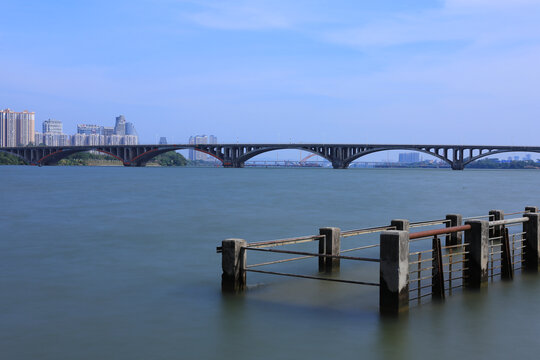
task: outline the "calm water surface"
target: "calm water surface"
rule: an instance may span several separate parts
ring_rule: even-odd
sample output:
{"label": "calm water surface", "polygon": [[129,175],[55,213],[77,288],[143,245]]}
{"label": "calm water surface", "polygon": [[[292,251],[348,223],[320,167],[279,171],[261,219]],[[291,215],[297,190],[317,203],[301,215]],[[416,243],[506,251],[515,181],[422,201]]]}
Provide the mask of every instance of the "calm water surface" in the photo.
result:
{"label": "calm water surface", "polygon": [[[273,169],[28,167],[0,167],[0,351],[2,359],[286,359],[358,358],[391,359],[435,358],[448,359],[476,357],[498,359],[531,357],[538,348],[540,329],[540,276],[518,275],[512,283],[495,282],[484,293],[459,293],[447,299],[444,305],[431,302],[411,309],[408,315],[398,320],[380,320],[377,311],[377,288],[248,274],[248,282],[253,285],[244,297],[222,297],[220,290],[220,257],[214,250],[223,238],[238,237],[254,241],[317,233],[319,227],[332,226],[348,229],[387,224],[393,218],[420,220],[443,218],[446,213],[486,214],[489,209],[520,210],[527,205],[540,205],[540,171],[519,171],[382,170]],[[342,274],[377,279],[377,267],[358,268],[344,263]],[[274,269],[316,274],[312,259]]]}

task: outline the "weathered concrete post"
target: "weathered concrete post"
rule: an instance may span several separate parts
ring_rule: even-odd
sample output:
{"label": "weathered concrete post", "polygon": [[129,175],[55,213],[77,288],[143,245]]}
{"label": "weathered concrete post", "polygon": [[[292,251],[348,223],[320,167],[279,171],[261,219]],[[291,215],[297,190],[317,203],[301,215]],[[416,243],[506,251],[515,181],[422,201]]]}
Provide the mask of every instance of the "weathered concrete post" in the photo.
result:
{"label": "weathered concrete post", "polygon": [[[334,255],[340,255],[340,243],[341,235],[340,228],[334,227],[319,228],[319,234],[324,236],[319,241],[319,254]],[[328,273],[335,270],[339,270],[340,264],[340,259],[337,258],[319,257],[319,271]]]}
{"label": "weathered concrete post", "polygon": [[501,249],[502,247],[501,260],[501,278],[505,280],[513,280],[513,258],[509,242],[509,233],[508,228],[505,228],[502,244]]}
{"label": "weathered concrete post", "polygon": [[523,265],[526,271],[531,272],[538,272],[539,260],[540,238],[540,214],[536,213],[527,213],[523,215],[529,219],[529,221],[523,223],[523,230],[526,234],[525,235],[525,240],[524,244],[525,248],[521,249],[525,251],[524,263]]}
{"label": "weathered concrete post", "polygon": [[396,315],[403,311],[407,311],[409,304],[409,231],[383,231],[380,236],[380,290],[379,295],[380,313],[385,314]]}
{"label": "weathered concrete post", "polygon": [[[432,298],[434,299],[443,300],[445,297],[445,287],[444,274],[442,253],[441,242],[439,238],[435,236],[432,241],[433,256],[432,265]],[[417,276],[420,277],[420,274]]]}
{"label": "weathered concrete post", "polygon": [[[497,240],[502,240],[502,236],[504,235],[504,225],[498,225],[491,228],[490,228],[489,232],[489,236],[492,238],[497,238]],[[495,221],[504,220],[504,212],[501,210],[490,210],[489,212],[490,218],[489,216],[489,221]]]}
{"label": "weathered concrete post", "polygon": [[222,292],[228,292],[237,293],[245,290],[246,282],[246,272],[245,274],[246,260],[245,251],[246,241],[242,239],[227,239],[222,241]]}
{"label": "weathered concrete post", "polygon": [[466,261],[464,265],[468,270],[465,271],[464,275],[466,279],[466,287],[471,288],[480,288],[487,285],[488,277],[489,236],[489,222],[484,220],[470,220],[465,222],[466,225],[470,225],[471,229],[465,231],[465,241],[468,245],[466,247],[467,254],[465,254]]}
{"label": "weathered concrete post", "polygon": [[538,207],[534,206],[528,206],[524,208],[526,212],[534,213],[538,213]]}
{"label": "weathered concrete post", "polygon": [[[449,234],[446,236],[445,245],[448,246],[462,244],[462,232],[460,231],[461,232],[456,232]],[[452,227],[461,226],[462,224],[462,215],[460,214],[448,214],[445,219],[450,221],[446,222],[446,227]]]}
{"label": "weathered concrete post", "polygon": [[401,231],[405,231],[409,232],[410,230],[410,224],[409,220],[403,219],[394,219],[393,221],[392,219],[390,226],[395,226],[397,231],[398,230]]}

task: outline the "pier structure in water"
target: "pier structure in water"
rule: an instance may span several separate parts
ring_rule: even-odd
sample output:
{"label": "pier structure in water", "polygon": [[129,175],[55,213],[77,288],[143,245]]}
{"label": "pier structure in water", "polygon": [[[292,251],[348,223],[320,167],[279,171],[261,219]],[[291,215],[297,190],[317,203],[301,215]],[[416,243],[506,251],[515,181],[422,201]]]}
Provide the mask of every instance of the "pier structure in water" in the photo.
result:
{"label": "pier structure in water", "polygon": [[[337,282],[379,288],[379,313],[396,315],[408,310],[410,305],[419,304],[425,299],[443,300],[461,289],[468,290],[486,288],[490,280],[512,280],[516,271],[538,272],[540,261],[540,215],[537,207],[529,206],[523,211],[505,213],[500,210],[491,210],[488,215],[464,217],[460,214],[448,214],[445,219],[416,222],[401,219],[391,220],[390,225],[345,231],[335,227],[320,228],[319,234],[285,239],[250,243],[243,239],[225,239],[216,251],[222,254],[222,291],[226,293],[243,293],[247,287],[247,272]],[[357,279],[343,279],[339,277],[340,263],[342,261],[378,263],[378,273],[370,274],[373,280]],[[266,269],[271,266],[311,258],[318,258],[318,274],[300,274]],[[353,237],[361,237],[369,234],[378,235],[378,240],[352,247],[343,248],[343,244]],[[316,243],[317,251],[301,251],[282,249],[291,245]],[[268,255],[268,260],[249,265],[247,253],[256,252]],[[365,252],[365,256],[342,255],[350,252]],[[276,259],[269,256],[294,256]],[[378,256],[372,253],[377,247],[379,251]],[[422,231],[414,231],[420,228],[430,228]]]}

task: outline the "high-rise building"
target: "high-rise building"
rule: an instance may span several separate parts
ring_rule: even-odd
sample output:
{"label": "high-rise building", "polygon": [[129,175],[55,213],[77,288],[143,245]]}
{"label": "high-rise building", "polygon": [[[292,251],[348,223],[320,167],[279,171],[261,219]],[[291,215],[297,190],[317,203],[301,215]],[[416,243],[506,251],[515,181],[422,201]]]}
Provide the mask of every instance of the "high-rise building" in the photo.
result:
{"label": "high-rise building", "polygon": [[122,135],[120,136],[126,135],[126,121],[124,116],[122,115],[118,115],[120,116],[116,117],[116,122],[114,131],[115,135]]}
{"label": "high-rise building", "polygon": [[209,144],[217,144],[217,137],[213,135],[209,135]]}
{"label": "high-rise building", "polygon": [[63,126],[62,122],[58,120],[49,119],[45,121],[44,121],[42,125],[42,131],[43,133],[62,134],[63,132]]}
{"label": "high-rise building", "polygon": [[71,141],[69,136],[63,133],[63,125],[61,121],[49,119],[43,122],[42,125],[43,133],[35,133],[35,145],[57,146],[61,146],[70,145]]}
{"label": "high-rise building", "polygon": [[81,124],[77,124],[77,134],[91,135],[92,134],[96,135],[101,135],[103,131],[103,127],[98,125]]}
{"label": "high-rise building", "polygon": [[167,138],[165,137],[160,137],[159,143],[160,145],[164,145],[167,144]]}
{"label": "high-rise building", "polygon": [[[189,149],[189,159],[193,161],[201,160],[203,161],[207,159],[207,155],[204,153],[191,149]],[[191,136],[189,139],[189,144],[208,144],[208,136],[206,135],[194,135],[196,136]]]}
{"label": "high-rise building", "polygon": [[399,163],[415,163],[420,161],[420,158],[419,153],[416,153],[412,152],[410,153],[400,153],[399,156]]}
{"label": "high-rise building", "polygon": [[131,122],[126,122],[125,127],[125,135],[129,135],[138,136],[137,132],[133,123]]}
{"label": "high-rise building", "polygon": [[36,131],[35,138],[35,145],[58,146],[62,146],[71,145],[70,136],[65,134],[49,133],[37,133]]}
{"label": "high-rise building", "polygon": [[26,110],[22,112],[15,112],[9,109],[0,110],[0,147],[23,146],[31,144],[35,141],[35,113]]}
{"label": "high-rise building", "polygon": [[105,136],[109,136],[114,135],[114,127],[103,127],[102,129],[104,137]]}

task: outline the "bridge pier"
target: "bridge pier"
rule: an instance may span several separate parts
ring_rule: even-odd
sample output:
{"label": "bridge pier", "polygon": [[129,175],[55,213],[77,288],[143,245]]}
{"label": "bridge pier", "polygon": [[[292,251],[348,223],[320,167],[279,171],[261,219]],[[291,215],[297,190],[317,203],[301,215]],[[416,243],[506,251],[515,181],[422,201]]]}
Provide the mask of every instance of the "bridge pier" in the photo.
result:
{"label": "bridge pier", "polygon": [[332,161],[332,165],[333,169],[346,169],[348,168],[348,164],[346,164],[342,161]]}
{"label": "bridge pier", "polygon": [[236,161],[223,161],[223,167],[226,168],[244,168],[244,162]]}
{"label": "bridge pier", "polygon": [[123,161],[123,166],[128,167],[144,167],[146,166],[146,162],[136,162],[134,163]]}
{"label": "bridge pier", "polygon": [[452,162],[451,166],[452,170],[464,170],[464,166],[462,162]]}

